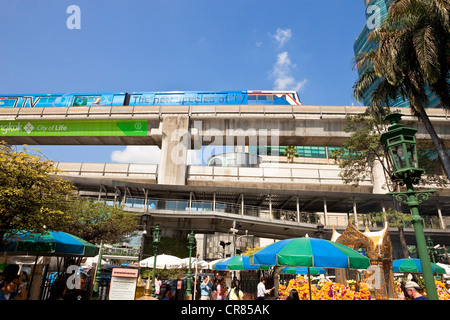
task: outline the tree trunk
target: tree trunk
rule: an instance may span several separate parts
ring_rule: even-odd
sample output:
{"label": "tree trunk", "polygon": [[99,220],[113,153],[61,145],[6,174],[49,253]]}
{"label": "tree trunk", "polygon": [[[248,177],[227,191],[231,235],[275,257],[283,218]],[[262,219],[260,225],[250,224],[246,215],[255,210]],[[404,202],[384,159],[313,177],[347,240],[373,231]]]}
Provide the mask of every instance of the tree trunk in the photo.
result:
{"label": "tree trunk", "polygon": [[438,136],[425,110],[423,107],[418,107],[417,110],[419,111],[420,117],[423,122],[426,129],[430,135],[435,146],[437,150],[439,159],[440,159],[447,177],[447,179],[450,179],[450,159],[447,153],[447,150],[441,139]]}

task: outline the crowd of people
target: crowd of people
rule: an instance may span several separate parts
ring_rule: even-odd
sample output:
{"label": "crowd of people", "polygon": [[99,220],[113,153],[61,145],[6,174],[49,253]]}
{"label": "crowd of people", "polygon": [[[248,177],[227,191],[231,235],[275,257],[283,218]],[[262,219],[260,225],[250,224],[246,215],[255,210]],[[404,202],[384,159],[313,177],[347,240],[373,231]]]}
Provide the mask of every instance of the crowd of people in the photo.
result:
{"label": "crowd of people", "polygon": [[[240,281],[235,277],[232,279],[230,287],[227,286],[223,277],[215,278],[210,275],[205,275],[203,278],[197,277],[196,281],[191,282],[191,291],[195,300],[244,300],[244,295]],[[23,300],[27,299],[27,293],[25,284],[22,280],[24,275],[19,266],[12,264],[6,266],[3,271],[2,278],[0,282],[0,300]],[[49,300],[85,300],[89,299],[87,287],[88,277],[86,273],[79,273],[78,278],[79,283],[76,287],[69,290],[67,287],[67,278],[59,279],[52,285]],[[159,300],[184,300],[186,292],[186,282],[182,278],[171,284],[163,282],[158,276],[155,280],[155,291],[156,295]],[[426,300],[427,298],[421,294],[421,288],[415,281],[408,281],[404,286],[403,291],[399,298],[403,300]],[[274,288],[266,289],[266,279],[262,276],[256,288],[256,300],[266,300]],[[299,293],[293,288],[286,300],[299,300]],[[213,291],[216,293],[213,298]]]}
{"label": "crowd of people", "polygon": [[[236,278],[232,279],[230,287],[227,286],[223,278],[215,279],[210,275],[206,275],[202,278],[198,277],[196,281],[192,281],[192,292],[194,300],[244,300],[244,294],[240,280]],[[186,285],[184,281],[177,281],[177,289],[173,288],[169,283],[162,283],[161,279],[156,278],[155,287],[155,293],[159,300],[175,300],[182,299],[183,294],[186,292]],[[265,277],[261,277],[257,287],[257,299],[259,300],[266,299],[267,295],[271,293],[274,288],[268,289],[265,288],[266,281]],[[213,295],[214,290],[216,294]]]}

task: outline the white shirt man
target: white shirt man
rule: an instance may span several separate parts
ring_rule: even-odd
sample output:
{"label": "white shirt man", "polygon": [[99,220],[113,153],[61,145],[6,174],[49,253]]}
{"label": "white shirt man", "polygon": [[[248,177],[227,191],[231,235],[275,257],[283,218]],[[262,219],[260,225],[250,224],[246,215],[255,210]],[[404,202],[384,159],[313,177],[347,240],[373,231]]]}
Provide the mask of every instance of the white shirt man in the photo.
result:
{"label": "white shirt man", "polygon": [[265,299],[265,295],[270,293],[274,288],[272,288],[268,290],[267,291],[265,285],[266,279],[263,277],[262,276],[259,283],[257,286],[257,299],[259,300],[263,300]]}

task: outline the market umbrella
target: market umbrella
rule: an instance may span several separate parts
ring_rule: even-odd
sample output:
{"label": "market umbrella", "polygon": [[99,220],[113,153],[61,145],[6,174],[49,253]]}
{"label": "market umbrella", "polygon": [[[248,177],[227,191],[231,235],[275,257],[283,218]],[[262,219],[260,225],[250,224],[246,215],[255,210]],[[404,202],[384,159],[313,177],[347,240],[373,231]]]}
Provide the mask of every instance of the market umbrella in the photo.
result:
{"label": "market umbrella", "polygon": [[28,255],[32,254],[36,255],[45,256],[84,256],[92,257],[98,254],[99,248],[96,246],[78,237],[68,233],[57,231],[50,231],[43,233],[32,233],[24,231],[3,239],[3,245],[0,251],[4,252],[9,255]]}
{"label": "market umbrella", "polygon": [[[402,259],[394,260],[392,264],[394,273],[395,272],[401,272],[418,273],[422,273],[422,269],[420,259],[416,259],[408,258],[406,259]],[[433,274],[434,273],[440,274],[444,274],[446,273],[445,269],[436,264],[431,262],[431,266]]]}
{"label": "market umbrella", "polygon": [[[7,255],[25,255],[27,256],[32,254],[36,256],[35,265],[38,263],[38,256],[45,256],[72,257],[76,256],[81,257],[85,256],[90,257],[97,255],[99,251],[98,247],[78,237],[68,233],[57,231],[49,231],[41,233],[33,233],[25,231],[19,231],[14,234],[4,239],[2,247],[0,251]],[[29,297],[34,277],[34,273],[33,272],[30,282],[27,297]]]}
{"label": "market umbrella", "polygon": [[208,265],[208,269],[211,269],[212,270],[214,265],[223,260],[225,260],[225,258],[219,258],[221,259],[217,259],[209,262]]}
{"label": "market umbrella", "polygon": [[[191,269],[196,267],[199,269],[204,269],[208,268],[209,265],[210,264],[202,259],[196,258],[191,258]],[[180,266],[182,268],[188,268],[189,264],[189,258],[190,260],[189,256],[188,258],[183,258]]]}
{"label": "market umbrella", "polygon": [[[183,260],[175,256],[163,254],[156,256],[156,269],[176,269],[180,268]],[[147,258],[139,262],[140,267],[154,268],[154,256]]]}
{"label": "market umbrella", "polygon": [[[284,267],[280,272],[284,274],[308,274],[308,268],[306,267]],[[312,267],[313,268],[309,268],[309,271],[311,275],[325,274],[325,269]]]}
{"label": "market umbrella", "polygon": [[[89,257],[83,262],[81,266],[87,268],[92,268],[93,266],[98,264],[99,255],[98,257],[98,255],[94,257]],[[101,262],[101,267],[102,269],[107,268],[107,263],[106,261],[102,259]]]}
{"label": "market umbrella", "polygon": [[257,265],[287,266],[306,267],[307,269],[310,299],[312,299],[310,274],[311,267],[336,268],[367,269],[370,264],[370,260],[356,251],[336,242],[316,238],[312,238],[308,237],[287,239],[276,242],[262,249],[250,256],[250,263]]}
{"label": "market umbrella", "polygon": [[441,263],[435,263],[439,266],[443,268],[444,268],[445,272],[446,271],[445,275],[448,276],[450,276],[450,265],[445,264]]}
{"label": "market umbrella", "polygon": [[214,270],[226,270],[230,271],[245,270],[259,270],[259,266],[253,265],[250,264],[248,256],[244,256],[240,255],[239,256],[235,256],[228,258],[222,260],[213,265],[212,268]]}
{"label": "market umbrella", "polygon": [[313,267],[334,268],[367,269],[370,264],[370,260],[366,257],[354,250],[346,246],[339,243],[321,239],[306,237],[282,240],[272,244],[262,249],[250,256],[250,263],[257,265],[290,266]]}

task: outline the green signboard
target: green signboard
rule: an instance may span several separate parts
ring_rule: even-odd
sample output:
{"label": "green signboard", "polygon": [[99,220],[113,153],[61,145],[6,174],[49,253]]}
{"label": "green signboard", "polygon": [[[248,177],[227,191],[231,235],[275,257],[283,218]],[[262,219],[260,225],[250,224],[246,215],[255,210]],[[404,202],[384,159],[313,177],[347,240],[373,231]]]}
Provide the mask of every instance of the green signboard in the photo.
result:
{"label": "green signboard", "polygon": [[147,136],[147,120],[57,120],[49,120],[45,121],[35,120],[25,121],[0,121],[0,137],[24,137],[28,136],[41,137],[88,136]]}

